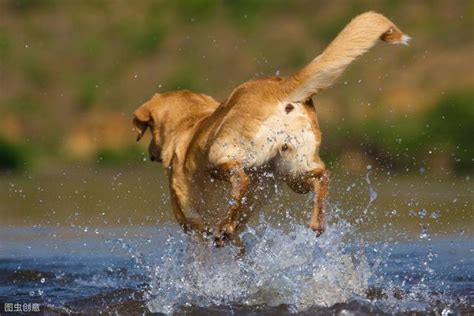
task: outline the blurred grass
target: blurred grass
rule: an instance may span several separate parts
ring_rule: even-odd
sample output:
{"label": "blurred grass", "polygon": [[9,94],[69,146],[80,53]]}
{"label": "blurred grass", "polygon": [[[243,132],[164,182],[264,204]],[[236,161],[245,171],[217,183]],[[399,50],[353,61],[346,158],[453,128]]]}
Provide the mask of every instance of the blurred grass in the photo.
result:
{"label": "blurred grass", "polygon": [[428,144],[441,150],[447,153],[451,153],[455,161],[455,165],[458,171],[465,171],[473,168],[474,160],[474,90],[471,89],[467,90],[450,91],[441,97],[433,108],[424,115],[424,120],[425,126],[429,126],[430,132],[425,132],[424,137],[426,140],[425,146]]}
{"label": "blurred grass", "polygon": [[77,103],[79,108],[83,111],[89,109],[93,106],[97,99],[100,93],[98,88],[100,83],[100,79],[95,75],[89,73],[78,79],[79,81],[77,95]]}
{"label": "blurred grass", "polygon": [[22,69],[26,78],[32,83],[36,86],[40,88],[45,88],[49,81],[48,74],[43,65],[37,59],[34,55],[25,56],[25,57],[21,64]]}
{"label": "blurred grass", "polygon": [[4,2],[6,7],[11,10],[18,14],[25,14],[35,10],[48,8],[49,7],[56,2],[58,1],[54,0],[5,0]]}
{"label": "blurred grass", "polygon": [[173,2],[175,6],[175,10],[180,13],[180,15],[186,20],[199,18],[197,19],[202,20],[208,19],[213,12],[217,9],[218,2],[214,0],[178,0]]}
{"label": "blurred grass", "polygon": [[6,32],[2,30],[0,30],[0,59],[3,59],[8,57],[10,46],[10,40]]}
{"label": "blurred grass", "polygon": [[[237,84],[261,74],[290,74],[316,56],[355,14],[375,9],[385,14],[415,39],[409,48],[380,45],[353,65],[334,88],[316,97],[317,111],[324,135],[322,151],[325,160],[334,165],[352,163],[356,165],[378,164],[388,169],[416,171],[420,168],[454,170],[460,174],[473,173],[473,115],[474,65],[468,61],[474,54],[474,3],[467,1],[319,1],[195,0],[130,2],[34,0],[5,0],[0,3],[1,18],[0,23],[0,139],[16,146],[28,148],[33,144],[42,150],[36,154],[53,163],[64,158],[56,154],[74,146],[79,148],[63,155],[69,159],[84,146],[94,151],[88,157],[92,163],[119,165],[137,157],[129,120],[133,110],[155,92],[177,89],[199,90],[223,100]],[[118,141],[112,132],[105,132],[108,121],[92,122],[97,113],[121,115],[122,121],[113,123],[118,135],[131,135]],[[73,137],[79,129],[84,137]],[[65,145],[71,139],[79,139],[78,143],[70,142]]]}
{"label": "blurred grass", "polygon": [[329,145],[332,156],[325,157],[330,161],[334,161],[348,147],[343,145],[357,140],[360,142],[349,145],[352,149],[360,147],[374,159],[377,163],[390,169],[401,169],[416,166],[430,169],[427,162],[433,154],[443,155],[448,160],[448,164],[452,166],[458,173],[472,171],[474,162],[474,138],[468,136],[474,134],[474,94],[471,89],[449,91],[441,96],[429,110],[410,117],[405,116],[382,120],[380,115],[374,114],[359,124],[347,123],[342,126],[328,126],[330,138]]}
{"label": "blurred grass", "polygon": [[30,156],[31,156],[31,150],[24,145],[0,138],[0,171],[11,171],[18,172],[27,169]]}
{"label": "blurred grass", "polygon": [[132,21],[123,24],[120,30],[124,35],[122,39],[124,45],[128,46],[132,54],[143,55],[149,55],[154,53],[163,40],[166,33],[164,27],[161,22],[159,17],[155,16],[149,16],[144,19],[143,22],[139,23]]}
{"label": "blurred grass", "polygon": [[143,157],[144,152],[137,146],[127,146],[129,147],[119,149],[115,148],[100,148],[96,155],[96,160],[98,165],[101,166],[113,167],[114,166],[132,163],[134,162],[143,161],[144,155]]}

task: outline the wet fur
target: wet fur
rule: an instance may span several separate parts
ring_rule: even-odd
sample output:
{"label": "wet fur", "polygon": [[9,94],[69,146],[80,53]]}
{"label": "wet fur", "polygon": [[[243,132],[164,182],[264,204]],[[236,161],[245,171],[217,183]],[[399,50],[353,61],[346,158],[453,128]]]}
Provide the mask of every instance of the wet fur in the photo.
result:
{"label": "wet fur", "polygon": [[[321,137],[313,100],[316,94],[332,85],[347,67],[352,62],[380,40],[392,43],[406,43],[409,38],[384,16],[373,12],[367,12],[353,19],[327,48],[324,52],[299,71],[289,77],[276,77],[260,78],[246,82],[235,88],[226,100],[219,102],[206,95],[187,91],[178,91],[158,94],[135,111],[133,123],[138,132],[139,140],[149,127],[153,136],[148,150],[151,160],[161,161],[168,172],[171,198],[175,217],[185,231],[213,237],[217,246],[229,241],[241,246],[238,234],[252,213],[257,207],[251,195],[256,178],[264,172],[271,174],[276,181],[284,181],[297,193],[315,192],[312,216],[308,226],[319,234],[324,232],[324,203],[328,192],[329,174],[319,156]],[[220,198],[215,207],[210,205],[212,192],[218,192]],[[224,208],[225,214],[207,216],[209,211]],[[224,186],[222,181],[231,184]]]}

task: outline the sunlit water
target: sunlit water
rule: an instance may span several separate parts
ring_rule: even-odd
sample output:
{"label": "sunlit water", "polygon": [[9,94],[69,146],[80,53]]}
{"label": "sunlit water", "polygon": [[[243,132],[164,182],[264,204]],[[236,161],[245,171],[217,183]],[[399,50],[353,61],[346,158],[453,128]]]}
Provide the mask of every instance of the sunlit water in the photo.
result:
{"label": "sunlit water", "polygon": [[431,235],[430,228],[444,219],[439,210],[418,209],[410,213],[408,220],[422,220],[423,224],[416,235],[390,229],[390,225],[381,225],[382,238],[373,238],[373,232],[364,230],[364,225],[371,221],[372,205],[377,198],[368,174],[366,180],[369,195],[358,219],[351,224],[345,218],[350,211],[342,208],[336,203],[329,203],[327,231],[318,239],[301,218],[294,218],[295,210],[285,205],[278,212],[284,214],[278,221],[272,220],[268,209],[255,217],[259,218],[241,234],[246,246],[246,254],[240,257],[232,247],[218,248],[197,242],[192,238],[183,234],[176,224],[147,225],[110,228],[75,225],[69,227],[39,226],[35,228],[14,226],[0,228],[0,303],[38,303],[42,311],[51,314],[69,312],[96,313],[100,311],[110,313],[176,313],[245,315],[258,313],[277,314],[305,313],[310,314],[392,313],[405,312],[435,313],[445,315],[474,313],[474,238],[468,234]]}

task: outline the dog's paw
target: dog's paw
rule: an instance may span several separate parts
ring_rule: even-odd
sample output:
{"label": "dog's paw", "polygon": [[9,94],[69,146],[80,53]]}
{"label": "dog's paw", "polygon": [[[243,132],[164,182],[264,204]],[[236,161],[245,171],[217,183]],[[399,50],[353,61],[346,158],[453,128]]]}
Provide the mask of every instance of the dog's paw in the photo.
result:
{"label": "dog's paw", "polygon": [[216,236],[214,236],[213,242],[215,247],[219,248],[224,246],[230,242],[231,238],[231,236],[227,234],[224,233]]}
{"label": "dog's paw", "polygon": [[319,237],[324,233],[325,229],[324,225],[318,224],[309,224],[309,228],[313,230],[316,233],[316,237]]}
{"label": "dog's paw", "polygon": [[207,230],[203,223],[201,223],[197,221],[188,219],[186,223],[183,226],[184,231],[189,234],[196,234],[205,235]]}
{"label": "dog's paw", "polygon": [[233,240],[234,228],[231,224],[225,224],[220,227],[217,231],[214,236],[214,245],[217,247],[221,247]]}

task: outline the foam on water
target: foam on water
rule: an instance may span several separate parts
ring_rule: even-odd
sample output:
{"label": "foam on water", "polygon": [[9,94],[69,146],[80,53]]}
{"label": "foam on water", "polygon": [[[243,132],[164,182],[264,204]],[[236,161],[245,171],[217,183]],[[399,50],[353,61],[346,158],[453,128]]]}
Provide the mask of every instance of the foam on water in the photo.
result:
{"label": "foam on water", "polygon": [[[148,293],[148,308],[153,312],[171,313],[178,306],[194,305],[204,307],[214,305],[265,305],[269,306],[288,305],[293,311],[303,311],[313,306],[331,306],[358,296],[364,296],[371,273],[363,248],[353,247],[354,229],[348,224],[342,221],[328,227],[327,232],[318,239],[311,230],[300,224],[293,223],[286,230],[273,227],[262,217],[256,227],[247,229],[242,235],[247,245],[246,255],[236,260],[236,250],[230,247],[218,248],[193,242],[190,238],[170,236],[165,246],[166,251],[154,268],[151,289]],[[351,249],[346,249],[344,240],[352,238]]]}

